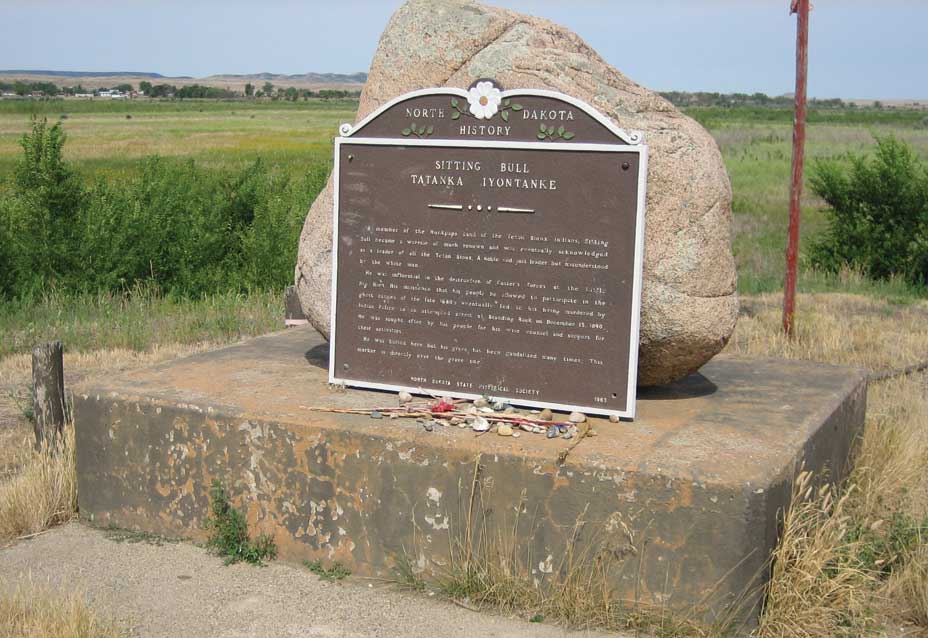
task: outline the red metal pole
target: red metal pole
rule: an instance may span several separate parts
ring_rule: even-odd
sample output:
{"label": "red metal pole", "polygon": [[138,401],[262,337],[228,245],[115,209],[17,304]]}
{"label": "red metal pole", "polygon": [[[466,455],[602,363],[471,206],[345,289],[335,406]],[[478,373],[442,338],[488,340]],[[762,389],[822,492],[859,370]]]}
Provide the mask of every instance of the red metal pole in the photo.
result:
{"label": "red metal pole", "polygon": [[803,182],[804,151],[805,141],[808,56],[808,37],[810,0],[792,0],[791,13],[798,14],[797,29],[795,109],[789,219],[783,315],[783,330],[788,337],[793,337],[794,328],[795,298],[798,273],[798,254],[800,215],[800,205]]}

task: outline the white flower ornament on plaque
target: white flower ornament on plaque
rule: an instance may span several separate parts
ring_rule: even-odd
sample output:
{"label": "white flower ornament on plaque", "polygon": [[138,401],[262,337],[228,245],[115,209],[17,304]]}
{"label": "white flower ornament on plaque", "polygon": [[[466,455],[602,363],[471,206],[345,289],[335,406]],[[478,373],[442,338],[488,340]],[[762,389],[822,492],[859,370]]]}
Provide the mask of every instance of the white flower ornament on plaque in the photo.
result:
{"label": "white flower ornament on plaque", "polygon": [[467,99],[468,99],[470,113],[474,115],[477,119],[489,119],[496,114],[502,101],[502,96],[501,91],[490,82],[478,82],[474,87],[469,90]]}

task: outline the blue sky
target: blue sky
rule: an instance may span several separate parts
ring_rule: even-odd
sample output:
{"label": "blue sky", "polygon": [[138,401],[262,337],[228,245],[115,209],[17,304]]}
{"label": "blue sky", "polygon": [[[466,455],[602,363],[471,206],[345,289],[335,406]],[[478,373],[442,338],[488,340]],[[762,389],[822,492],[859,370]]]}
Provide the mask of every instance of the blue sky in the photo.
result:
{"label": "blue sky", "polygon": [[[310,71],[353,72],[367,70],[379,36],[390,14],[402,0],[263,0],[164,0],[157,2],[134,0],[0,0],[0,68],[112,71],[126,70],[201,77],[218,73],[300,73]],[[611,63],[644,86],[658,90],[761,91],[773,95],[793,91],[794,73],[795,18],[788,15],[789,0],[496,0],[492,3],[549,18],[576,31]],[[924,0],[817,0],[812,15],[809,92],[816,97],[896,99],[928,99],[928,3]]]}

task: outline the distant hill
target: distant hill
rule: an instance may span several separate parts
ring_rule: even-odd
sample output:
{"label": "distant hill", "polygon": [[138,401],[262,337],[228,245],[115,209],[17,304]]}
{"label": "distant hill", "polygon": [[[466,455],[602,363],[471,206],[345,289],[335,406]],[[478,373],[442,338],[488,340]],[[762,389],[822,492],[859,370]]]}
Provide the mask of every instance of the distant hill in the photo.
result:
{"label": "distant hill", "polygon": [[362,84],[367,81],[368,73],[345,74],[308,72],[303,74],[297,74],[289,75],[264,72],[253,74],[223,74],[210,76],[202,79],[205,81],[214,80],[257,81],[267,81],[284,83],[293,82],[304,82],[320,84]]}
{"label": "distant hill", "polygon": [[368,78],[366,73],[343,74],[310,72],[292,75],[271,73],[241,74],[218,74],[203,78],[196,78],[189,76],[170,76],[149,72],[96,72],[41,70],[0,70],[0,81],[50,82],[60,86],[79,84],[86,89],[110,88],[127,82],[137,88],[140,82],[147,81],[153,84],[167,84],[179,87],[197,84],[239,92],[243,92],[246,84],[250,83],[259,87],[266,82],[271,82],[277,88],[292,88],[316,91],[326,89],[359,91]]}
{"label": "distant hill", "polygon": [[[161,79],[166,77],[158,73],[142,72],[118,71],[99,72],[79,71],[32,70],[0,70],[0,75],[47,76],[59,77],[82,78],[117,77],[123,76],[132,77],[141,77],[155,79]],[[190,76],[179,76],[179,79],[194,79]]]}

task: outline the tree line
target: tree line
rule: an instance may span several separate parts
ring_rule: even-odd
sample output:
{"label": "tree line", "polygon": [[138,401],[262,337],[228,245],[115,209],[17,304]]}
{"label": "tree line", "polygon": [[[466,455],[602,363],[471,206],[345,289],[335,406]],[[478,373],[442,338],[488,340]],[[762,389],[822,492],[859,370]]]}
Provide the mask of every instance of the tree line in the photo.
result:
{"label": "tree line", "polygon": [[[741,93],[696,92],[668,91],[659,94],[677,107],[737,107],[744,106],[782,108],[791,108],[794,104],[794,97],[790,95],[771,96],[758,92],[750,94]],[[824,99],[811,98],[808,102],[811,107],[838,109],[856,106],[852,103],[847,103],[838,98]]]}
{"label": "tree line", "polygon": [[[148,81],[141,81],[138,86],[138,92],[145,96],[153,98],[206,99],[260,98],[295,101],[309,98],[334,99],[356,98],[360,96],[360,90],[353,91],[329,89],[324,89],[317,91],[292,87],[276,87],[270,82],[266,82],[260,88],[251,83],[247,83],[242,91],[196,84],[179,87],[167,83],[154,84]],[[50,82],[32,82],[20,81],[8,82],[0,81],[0,93],[13,93],[21,97],[33,96],[48,97],[65,97],[89,94],[98,94],[102,91],[114,90],[127,95],[135,92],[134,84],[122,83],[110,88],[102,87],[94,89],[85,89],[81,84],[60,87]]]}

